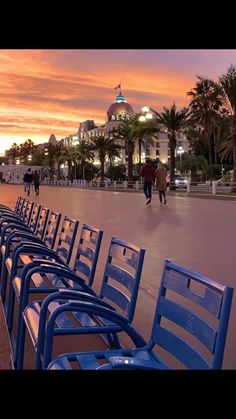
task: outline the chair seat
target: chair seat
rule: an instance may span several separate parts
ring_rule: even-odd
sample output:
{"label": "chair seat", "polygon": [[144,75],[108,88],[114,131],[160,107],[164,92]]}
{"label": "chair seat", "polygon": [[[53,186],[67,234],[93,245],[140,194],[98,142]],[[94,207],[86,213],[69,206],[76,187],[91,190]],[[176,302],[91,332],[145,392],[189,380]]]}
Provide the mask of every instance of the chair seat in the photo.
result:
{"label": "chair seat", "polygon": [[108,350],[104,352],[100,351],[92,353],[71,353],[59,356],[53,361],[49,364],[48,369],[52,370],[61,369],[73,369],[74,365],[72,367],[71,363],[77,364],[77,366],[81,369],[89,370],[100,369],[105,362],[110,363],[118,369],[121,368],[126,368],[127,364],[130,363],[132,364],[134,368],[153,369],[157,369],[161,370],[170,368],[157,355],[150,351],[146,350],[133,349],[129,350]]}

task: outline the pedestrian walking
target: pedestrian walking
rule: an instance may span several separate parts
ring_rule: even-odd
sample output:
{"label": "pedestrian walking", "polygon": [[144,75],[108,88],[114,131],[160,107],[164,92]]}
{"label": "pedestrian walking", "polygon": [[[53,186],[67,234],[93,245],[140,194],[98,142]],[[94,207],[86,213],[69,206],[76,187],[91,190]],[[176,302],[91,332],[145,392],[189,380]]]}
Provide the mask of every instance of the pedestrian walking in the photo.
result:
{"label": "pedestrian walking", "polygon": [[152,196],[152,186],[155,179],[155,170],[152,164],[150,159],[148,159],[147,158],[146,163],[142,168],[140,174],[144,179],[144,194],[146,198],[146,205],[150,205],[151,204]]}
{"label": "pedestrian walking", "polygon": [[158,162],[156,171],[155,172],[156,186],[156,190],[159,191],[159,198],[161,206],[162,204],[162,196],[164,199],[164,204],[165,206],[167,202],[166,197],[167,182],[166,180],[167,174],[166,170],[162,164],[161,162]]}
{"label": "pedestrian walking", "polygon": [[31,171],[31,168],[29,168],[25,174],[24,177],[23,182],[24,180],[24,187],[25,193],[26,191],[29,197],[30,194],[30,189],[33,179],[33,175]]}
{"label": "pedestrian walking", "polygon": [[35,170],[33,178],[35,193],[37,195],[39,195],[39,191],[40,179],[39,174],[37,170]]}

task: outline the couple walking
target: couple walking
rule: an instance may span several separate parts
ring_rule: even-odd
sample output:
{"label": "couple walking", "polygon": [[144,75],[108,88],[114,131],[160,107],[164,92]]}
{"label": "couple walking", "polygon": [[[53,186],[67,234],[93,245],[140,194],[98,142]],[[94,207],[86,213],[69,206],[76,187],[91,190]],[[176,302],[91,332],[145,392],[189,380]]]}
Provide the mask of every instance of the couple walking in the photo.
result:
{"label": "couple walking", "polygon": [[30,190],[32,182],[34,183],[34,186],[36,195],[39,195],[39,189],[40,179],[39,174],[37,170],[36,169],[34,173],[33,174],[30,167],[25,174],[24,177],[23,182],[24,180],[24,189],[26,193],[27,191],[28,197],[30,194]]}
{"label": "couple walking", "polygon": [[162,206],[162,196],[164,199],[164,205],[167,203],[166,198],[166,194],[165,192],[167,188],[167,184],[166,179],[167,173],[164,167],[161,162],[158,162],[156,172],[155,170],[151,163],[150,159],[146,159],[146,164],[142,167],[140,175],[144,178],[144,193],[146,197],[147,201],[146,200],[146,205],[151,204],[152,196],[152,185],[154,181],[156,184],[156,190],[159,191],[159,197],[160,203]]}

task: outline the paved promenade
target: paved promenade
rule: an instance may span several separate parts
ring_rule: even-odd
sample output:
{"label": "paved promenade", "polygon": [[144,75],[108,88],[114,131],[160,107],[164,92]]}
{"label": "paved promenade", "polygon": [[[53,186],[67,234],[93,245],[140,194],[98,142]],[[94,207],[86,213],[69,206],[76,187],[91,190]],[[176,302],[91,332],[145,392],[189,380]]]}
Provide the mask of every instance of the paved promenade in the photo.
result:
{"label": "paved promenade", "polygon": [[[31,191],[31,199],[43,205],[79,220],[81,225],[85,223],[94,225],[104,230],[104,235],[95,283],[95,290],[99,289],[103,266],[106,257],[111,236],[126,240],[146,249],[146,254],[136,312],[133,324],[145,338],[149,338],[164,260],[168,259],[233,287],[236,287],[236,202],[232,201],[169,196],[166,207],[160,207],[158,197],[154,195],[152,207],[146,207],[144,195],[138,193],[106,192],[104,191],[42,186],[38,197]],[[223,366],[224,369],[236,369],[236,289],[235,291]],[[18,195],[24,195],[23,186],[11,185],[0,185],[0,202],[8,205],[13,208]]]}

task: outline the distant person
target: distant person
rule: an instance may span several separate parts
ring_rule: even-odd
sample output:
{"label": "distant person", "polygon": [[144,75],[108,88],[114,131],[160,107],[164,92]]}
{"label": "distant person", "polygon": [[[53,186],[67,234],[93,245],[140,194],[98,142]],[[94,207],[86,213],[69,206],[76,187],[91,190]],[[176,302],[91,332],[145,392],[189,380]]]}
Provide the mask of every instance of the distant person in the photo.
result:
{"label": "distant person", "polygon": [[33,179],[33,175],[31,171],[31,168],[29,168],[25,174],[23,179],[24,183],[25,193],[26,191],[29,197],[30,194],[30,189]]}
{"label": "distant person", "polygon": [[166,180],[167,174],[166,170],[160,161],[159,163],[158,161],[157,168],[155,173],[156,185],[156,190],[159,191],[159,198],[161,206],[162,204],[162,196],[164,199],[164,204],[165,206],[167,202],[166,197],[167,182]]}
{"label": "distant person", "polygon": [[35,193],[37,195],[39,195],[39,191],[40,179],[39,172],[36,170],[35,170],[33,178]]}
{"label": "distant person", "polygon": [[144,192],[147,202],[146,200],[146,205],[151,204],[152,196],[152,186],[155,179],[155,170],[152,164],[150,159],[148,159],[147,158],[146,163],[142,168],[140,174],[144,179]]}

